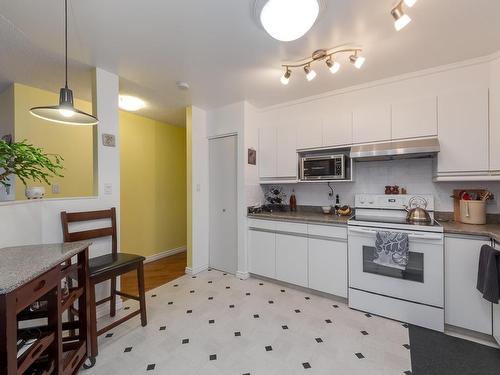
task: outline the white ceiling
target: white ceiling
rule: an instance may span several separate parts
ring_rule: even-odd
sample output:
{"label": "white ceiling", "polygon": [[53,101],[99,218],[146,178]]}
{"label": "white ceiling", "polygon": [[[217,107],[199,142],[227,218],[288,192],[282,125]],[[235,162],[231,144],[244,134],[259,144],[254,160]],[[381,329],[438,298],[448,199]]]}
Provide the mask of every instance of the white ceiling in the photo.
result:
{"label": "white ceiling", "polygon": [[[90,100],[91,66],[97,66],[120,75],[120,93],[138,95],[149,104],[140,114],[180,126],[184,124],[184,105],[192,104],[207,109],[246,99],[258,107],[266,106],[382,78],[489,54],[500,50],[500,0],[420,0],[409,12],[414,21],[399,33],[394,30],[389,12],[395,0],[326,0],[327,8],[308,34],[299,40],[287,43],[275,41],[256,23],[253,14],[254,0],[70,0],[69,28],[70,86],[78,97]],[[63,83],[63,0],[0,0],[0,88],[14,81],[56,91]],[[314,67],[319,76],[309,84],[301,72],[295,72],[287,87],[279,82],[282,62],[301,60],[319,48],[330,48],[346,44],[362,45],[367,61],[360,72],[345,62],[338,74],[332,76],[323,64]],[[187,92],[178,90],[175,84],[178,80],[188,81],[191,87]]]}

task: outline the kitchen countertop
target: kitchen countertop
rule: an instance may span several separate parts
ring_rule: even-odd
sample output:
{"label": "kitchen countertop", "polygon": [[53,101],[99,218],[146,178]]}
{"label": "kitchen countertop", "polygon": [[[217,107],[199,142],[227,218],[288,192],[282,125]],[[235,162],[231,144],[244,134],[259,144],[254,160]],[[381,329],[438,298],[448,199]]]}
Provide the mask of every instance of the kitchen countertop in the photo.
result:
{"label": "kitchen countertop", "polygon": [[0,249],[0,295],[6,294],[27,283],[47,271],[69,259],[90,245],[90,242],[76,242],[72,243],[37,245],[10,247]]}
{"label": "kitchen countertop", "polygon": [[[270,220],[298,222],[329,225],[346,225],[351,216],[344,217],[315,211],[281,212],[275,211],[277,212],[265,212],[248,214],[249,218]],[[472,235],[489,237],[499,242],[500,242],[500,224],[494,224],[476,225],[468,224],[452,221],[438,221],[443,227],[445,234],[453,234]]]}
{"label": "kitchen countertop", "polygon": [[348,221],[352,215],[346,216],[340,216],[329,214],[325,214],[321,212],[312,211],[302,211],[292,212],[288,211],[284,212],[267,212],[247,214],[249,218],[287,221],[309,223],[323,224],[330,225],[346,225]]}
{"label": "kitchen countertop", "polygon": [[454,234],[473,235],[489,237],[495,240],[500,242],[500,224],[490,224],[478,225],[466,224],[458,222],[452,221],[438,221],[443,227],[445,234]]}

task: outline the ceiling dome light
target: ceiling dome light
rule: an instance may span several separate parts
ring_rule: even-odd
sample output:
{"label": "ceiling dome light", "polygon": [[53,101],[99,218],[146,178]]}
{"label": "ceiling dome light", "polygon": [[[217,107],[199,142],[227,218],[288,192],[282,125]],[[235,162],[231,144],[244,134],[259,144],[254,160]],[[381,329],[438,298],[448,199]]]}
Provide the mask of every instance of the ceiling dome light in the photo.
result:
{"label": "ceiling dome light", "polygon": [[281,78],[280,80],[283,85],[288,85],[290,76],[291,76],[291,71],[288,67],[285,72]]}
{"label": "ceiling dome light", "polygon": [[269,0],[262,9],[260,16],[261,23],[266,31],[274,38],[281,41],[292,41],[301,37],[311,29],[317,19],[319,12],[319,5],[317,0]]}
{"label": "ceiling dome light", "polygon": [[30,113],[34,116],[45,120],[62,124],[75,125],[94,125],[98,123],[98,119],[94,116],[74,108],[73,95],[72,90],[68,88],[68,40],[67,9],[67,0],[64,1],[65,11],[65,16],[64,20],[65,26],[65,86],[60,89],[59,105],[51,106],[34,107],[30,109]]}
{"label": "ceiling dome light", "polygon": [[338,72],[340,68],[340,63],[331,59],[331,57],[326,60],[326,64],[328,67],[331,73],[334,74]]}
{"label": "ceiling dome light", "polygon": [[356,51],[356,53],[355,54],[350,56],[350,60],[353,65],[358,69],[361,69],[366,60],[366,58],[361,56],[358,56]]}
{"label": "ceiling dome light", "polygon": [[405,5],[406,5],[411,8],[412,7],[416,4],[417,0],[404,0]]}
{"label": "ceiling dome light", "polygon": [[119,107],[124,110],[129,111],[133,111],[131,112],[137,111],[145,107],[145,102],[137,97],[125,95],[119,95]]}
{"label": "ceiling dome light", "polygon": [[411,18],[403,11],[401,4],[393,9],[392,9],[391,13],[395,21],[394,22],[394,26],[397,31],[399,31],[405,27],[411,22]]}
{"label": "ceiling dome light", "polygon": [[311,69],[309,65],[306,65],[304,68],[305,74],[306,72],[306,77],[308,81],[312,81],[316,76],[317,75],[315,71]]}

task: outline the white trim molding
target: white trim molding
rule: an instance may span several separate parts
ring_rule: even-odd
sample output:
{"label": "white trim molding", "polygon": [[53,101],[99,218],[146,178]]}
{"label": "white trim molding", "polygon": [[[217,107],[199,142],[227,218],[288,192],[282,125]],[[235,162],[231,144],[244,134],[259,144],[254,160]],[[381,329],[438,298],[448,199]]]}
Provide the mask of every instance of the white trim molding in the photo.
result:
{"label": "white trim molding", "polygon": [[185,273],[188,275],[195,275],[202,272],[206,270],[208,270],[208,264],[206,265],[204,265],[196,267],[186,267],[185,269]]}
{"label": "white trim molding", "polygon": [[240,279],[245,280],[249,278],[250,277],[250,273],[245,271],[237,271],[236,273],[236,277]]}
{"label": "white trim molding", "polygon": [[172,255],[187,251],[187,247],[186,246],[183,246],[171,249],[170,249],[163,252],[152,255],[146,257],[146,259],[143,263],[148,263],[167,257],[172,256]]}

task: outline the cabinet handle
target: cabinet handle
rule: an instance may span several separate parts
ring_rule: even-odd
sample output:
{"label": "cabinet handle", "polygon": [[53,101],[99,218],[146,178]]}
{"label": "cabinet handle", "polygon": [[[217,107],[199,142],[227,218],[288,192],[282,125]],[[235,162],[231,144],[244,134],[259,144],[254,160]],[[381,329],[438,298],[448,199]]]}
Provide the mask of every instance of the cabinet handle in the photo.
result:
{"label": "cabinet handle", "polygon": [[41,280],[39,284],[34,290],[34,292],[37,292],[44,288],[46,284],[46,280]]}

